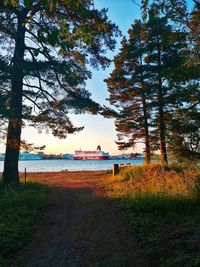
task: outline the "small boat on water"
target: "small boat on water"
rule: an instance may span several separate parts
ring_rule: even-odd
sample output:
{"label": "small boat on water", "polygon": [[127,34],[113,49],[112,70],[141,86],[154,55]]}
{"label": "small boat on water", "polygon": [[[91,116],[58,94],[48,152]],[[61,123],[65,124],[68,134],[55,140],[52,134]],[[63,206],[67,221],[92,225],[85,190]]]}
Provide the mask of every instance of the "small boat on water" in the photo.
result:
{"label": "small boat on water", "polygon": [[81,150],[76,150],[73,156],[73,159],[78,160],[108,160],[110,156],[108,155],[110,154],[101,150],[101,146],[99,145],[98,145],[96,150],[92,151],[84,151],[80,149]]}

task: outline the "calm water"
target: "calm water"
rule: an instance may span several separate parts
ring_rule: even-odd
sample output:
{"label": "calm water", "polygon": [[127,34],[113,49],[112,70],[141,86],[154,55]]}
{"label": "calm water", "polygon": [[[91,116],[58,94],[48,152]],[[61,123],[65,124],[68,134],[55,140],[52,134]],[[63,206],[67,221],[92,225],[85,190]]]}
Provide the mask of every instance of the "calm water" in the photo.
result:
{"label": "calm water", "polygon": [[[19,164],[19,170],[23,172],[26,167],[28,173],[29,172],[46,172],[59,171],[66,170],[70,171],[93,170],[107,170],[112,168],[112,164],[116,163],[117,164],[125,164],[129,163],[132,165],[138,165],[143,163],[143,160],[104,160],[100,161],[96,160],[36,160],[34,161],[20,161]],[[3,161],[0,161],[0,172],[2,172],[3,168]]]}

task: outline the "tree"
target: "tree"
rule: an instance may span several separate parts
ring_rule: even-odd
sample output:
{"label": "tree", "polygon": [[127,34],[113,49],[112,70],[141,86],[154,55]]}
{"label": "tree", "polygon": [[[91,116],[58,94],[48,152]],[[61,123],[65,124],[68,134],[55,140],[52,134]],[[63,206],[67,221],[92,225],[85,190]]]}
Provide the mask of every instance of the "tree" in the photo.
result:
{"label": "tree", "polygon": [[8,95],[6,85],[6,81],[5,76],[4,78],[2,74],[1,76],[1,69],[0,71],[0,143],[4,142],[6,134],[7,114],[8,116],[7,111]]}
{"label": "tree", "polygon": [[190,43],[190,57],[187,59],[194,63],[196,62],[200,63],[200,27],[199,23],[200,13],[200,0],[193,0],[194,5],[191,13],[188,9],[188,2],[185,0],[155,0],[151,1],[147,0],[143,0],[142,3],[141,8],[144,18],[147,18],[149,10],[154,6],[154,10],[155,8],[159,14],[163,14],[167,19],[172,21],[174,26],[187,32],[188,34],[187,38]]}
{"label": "tree", "polygon": [[174,74],[182,63],[182,51],[186,45],[185,36],[183,32],[175,30],[173,28],[168,22],[167,18],[159,15],[157,11],[157,6],[153,5],[148,14],[148,19],[145,24],[146,32],[144,35],[144,39],[147,44],[147,51],[144,59],[149,69],[149,74],[151,83],[151,87],[154,91],[156,100],[154,106],[157,110],[157,115],[155,118],[155,126],[157,125],[159,130],[160,146],[161,161],[164,165],[168,162],[167,153],[167,117],[170,110],[172,106],[171,106],[168,98],[171,94],[172,90],[171,86],[169,85],[169,81]]}
{"label": "tree", "polygon": [[183,51],[183,59],[182,63],[173,75],[169,78],[169,85],[171,89],[171,92],[167,100],[171,106],[171,111],[168,115],[168,138],[169,148],[172,153],[179,159],[183,160],[184,159],[195,160],[199,158],[200,154],[199,148],[200,140],[200,111],[199,113],[200,102],[199,98],[200,92],[200,68],[199,64],[193,63],[187,58],[190,56],[190,52],[187,47]]}
{"label": "tree", "polygon": [[84,112],[97,113],[99,105],[90,99],[90,94],[85,88],[85,80],[91,77],[91,74],[86,67],[90,64],[94,67],[100,66],[105,67],[109,65],[109,59],[105,57],[105,53],[106,49],[114,49],[115,45],[114,37],[119,34],[118,28],[108,20],[105,9],[98,11],[90,0],[79,0],[75,1],[71,0],[60,1],[38,0],[23,1],[13,0],[0,2],[0,39],[1,63],[6,66],[4,74],[9,82],[8,127],[5,160],[4,164],[3,181],[8,184],[19,184],[18,164],[21,136],[21,130],[24,120],[30,120],[35,126],[40,125],[51,128],[54,135],[63,138],[66,134],[81,130],[83,127],[75,128],[69,118],[68,113],[72,111],[79,113]]}
{"label": "tree", "polygon": [[189,21],[189,26],[190,32],[189,30],[190,36],[190,40],[192,43],[192,47],[191,45],[190,50],[192,49],[193,54],[191,58],[191,60],[193,64],[197,64],[199,67],[200,61],[200,26],[199,22],[200,18],[200,2],[195,1],[196,4],[194,9],[191,13]]}
{"label": "tree", "polygon": [[198,161],[200,158],[200,114],[194,106],[191,110],[187,110],[187,108],[180,110],[176,110],[177,114],[174,114],[177,116],[172,117],[169,125],[170,129],[169,140],[169,148],[172,153],[176,158],[177,160],[181,160]]}
{"label": "tree", "polygon": [[[160,144],[161,163],[166,165],[168,161],[167,150],[167,146],[171,149],[170,144],[173,144],[172,137],[180,131],[175,132],[174,124],[181,123],[180,114],[184,114],[185,110],[188,110],[187,116],[192,115],[185,130],[188,129],[188,132],[182,131],[184,138],[184,144],[188,143],[188,139],[192,129],[191,125],[197,127],[197,118],[194,123],[194,109],[199,104],[198,95],[198,86],[199,68],[198,64],[193,64],[189,61],[190,53],[188,41],[188,33],[181,28],[176,28],[169,24],[167,17],[160,15],[158,7],[154,3],[149,11],[144,23],[136,23],[129,32],[129,40],[124,39],[122,43],[122,47],[119,54],[114,58],[115,67],[109,78],[106,80],[110,94],[110,102],[118,109],[118,113],[106,110],[105,115],[115,117],[119,140],[118,145],[122,149],[133,145],[137,139],[145,138],[146,148],[151,145],[151,149],[157,146],[158,139]],[[194,107],[192,112],[190,110]]]}
{"label": "tree", "polygon": [[[147,28],[148,45],[151,51],[146,57],[145,61],[150,65],[150,71],[154,78],[157,72],[158,90],[160,86],[162,99],[159,100],[159,93],[158,95],[159,113],[160,137],[162,141],[161,132],[165,140],[165,146],[164,150],[166,151],[167,141],[170,150],[177,154],[181,154],[184,150],[188,152],[184,155],[189,155],[189,151],[194,154],[187,146],[186,150],[186,144],[192,143],[193,135],[197,141],[199,134],[198,130],[199,106],[199,75],[200,71],[199,64],[199,54],[198,50],[199,40],[191,31],[196,24],[196,33],[199,31],[195,15],[198,14],[198,9],[189,14],[187,8],[185,1],[174,1],[174,10],[166,6],[172,1],[167,1],[163,2],[158,0],[153,3],[149,9],[148,21],[146,22]],[[174,23],[170,25],[168,19],[172,19]],[[166,16],[160,17],[161,10]],[[192,27],[192,21],[195,21]],[[190,133],[194,130],[194,134]],[[150,31],[153,34],[149,35]],[[161,101],[164,104],[160,105]],[[185,119],[187,117],[187,124]]]}
{"label": "tree", "polygon": [[146,51],[144,42],[142,40],[143,29],[141,21],[135,21],[128,33],[129,33],[129,39],[127,40],[124,38],[122,42],[122,46],[119,54],[115,57],[114,61],[115,67],[109,78],[106,80],[110,96],[109,100],[111,104],[115,106],[118,111],[115,122],[116,129],[118,133],[118,137],[119,141],[117,143],[120,149],[130,148],[134,146],[138,140],[145,139],[145,159],[148,164],[150,161],[150,147],[149,124],[148,120],[149,118],[146,97],[149,93],[147,72],[143,63],[143,58]]}

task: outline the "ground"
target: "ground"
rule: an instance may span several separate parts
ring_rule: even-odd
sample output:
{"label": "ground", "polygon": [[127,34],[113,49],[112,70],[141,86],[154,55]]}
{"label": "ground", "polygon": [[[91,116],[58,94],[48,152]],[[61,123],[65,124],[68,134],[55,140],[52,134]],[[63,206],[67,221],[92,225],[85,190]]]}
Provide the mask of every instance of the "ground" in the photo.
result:
{"label": "ground", "polygon": [[119,209],[117,203],[107,197],[100,185],[101,179],[105,179],[107,174],[101,171],[96,172],[69,172],[47,173],[36,173],[28,174],[28,179],[49,184],[49,196],[43,216],[38,224],[37,231],[34,239],[31,244],[22,251],[12,267],[109,267],[121,267],[148,266],[148,264],[135,264],[133,253],[135,245],[134,234],[129,228],[127,220]]}

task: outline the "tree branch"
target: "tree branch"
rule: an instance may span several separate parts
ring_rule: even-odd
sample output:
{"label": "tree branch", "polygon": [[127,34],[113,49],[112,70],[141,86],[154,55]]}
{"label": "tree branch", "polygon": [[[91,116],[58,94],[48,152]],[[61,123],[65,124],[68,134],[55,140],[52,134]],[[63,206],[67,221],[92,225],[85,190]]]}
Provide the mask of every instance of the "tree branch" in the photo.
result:
{"label": "tree branch", "polygon": [[[29,97],[25,94],[23,94],[24,97],[28,99],[28,100],[34,104],[34,106],[36,106],[41,112],[42,109],[33,99]],[[36,113],[35,109],[34,107],[34,110]]]}

